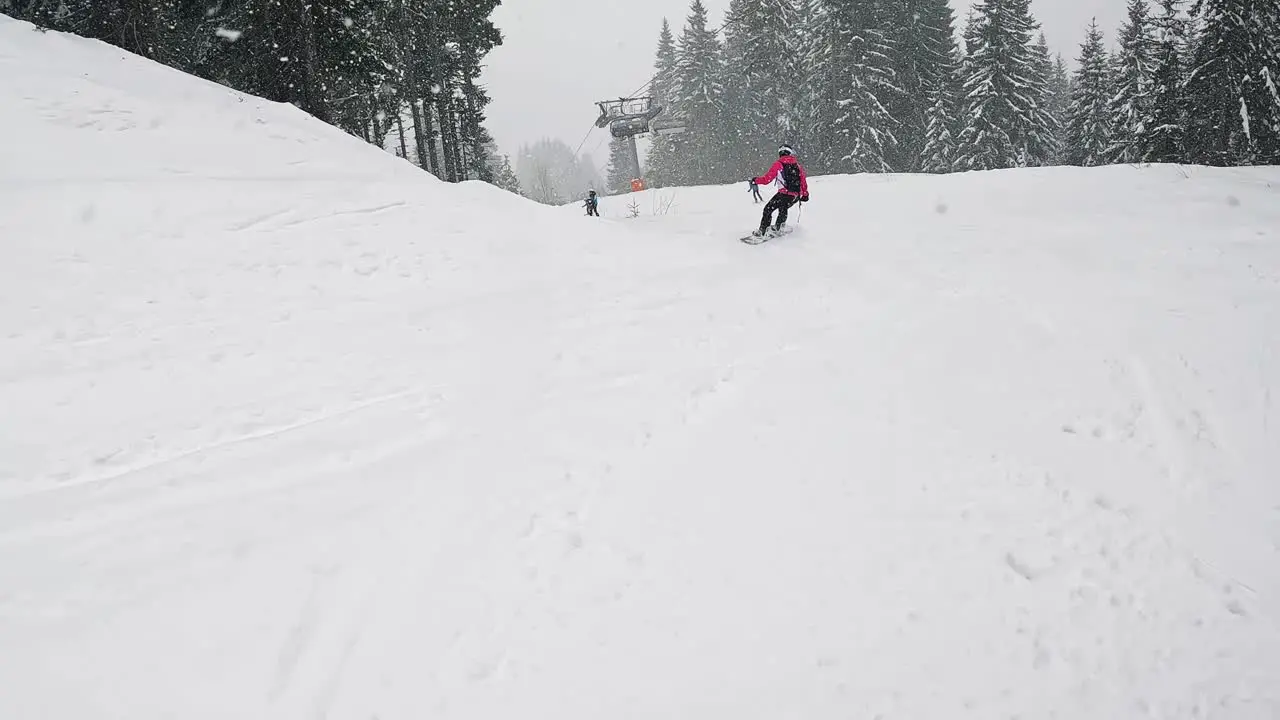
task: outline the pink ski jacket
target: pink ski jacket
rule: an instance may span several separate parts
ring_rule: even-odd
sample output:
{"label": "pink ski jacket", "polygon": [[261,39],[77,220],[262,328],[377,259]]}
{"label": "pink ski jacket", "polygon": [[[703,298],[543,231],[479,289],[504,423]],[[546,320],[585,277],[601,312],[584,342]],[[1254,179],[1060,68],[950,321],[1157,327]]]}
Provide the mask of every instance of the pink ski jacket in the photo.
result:
{"label": "pink ski jacket", "polygon": [[794,156],[786,155],[779,158],[765,175],[754,179],[755,184],[768,185],[783,171],[784,164],[794,164],[799,171],[801,191],[796,192],[785,187],[781,188],[779,192],[797,197],[808,195],[807,174]]}

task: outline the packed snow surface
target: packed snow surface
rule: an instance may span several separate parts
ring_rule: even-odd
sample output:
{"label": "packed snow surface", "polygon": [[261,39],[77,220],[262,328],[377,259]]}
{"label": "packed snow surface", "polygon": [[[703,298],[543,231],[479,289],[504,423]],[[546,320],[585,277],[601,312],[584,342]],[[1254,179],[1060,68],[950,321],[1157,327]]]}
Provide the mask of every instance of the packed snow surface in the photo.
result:
{"label": "packed snow surface", "polygon": [[818,177],[790,236],[753,248],[737,241],[758,222],[746,184],[603,198],[601,220],[575,207],[543,208],[479,183],[450,186],[296,111],[203,82],[100,45],[0,18],[0,486],[0,717],[13,720],[663,718],[698,720],[1280,718],[1280,169],[1174,168],[1047,169],[936,177]]}

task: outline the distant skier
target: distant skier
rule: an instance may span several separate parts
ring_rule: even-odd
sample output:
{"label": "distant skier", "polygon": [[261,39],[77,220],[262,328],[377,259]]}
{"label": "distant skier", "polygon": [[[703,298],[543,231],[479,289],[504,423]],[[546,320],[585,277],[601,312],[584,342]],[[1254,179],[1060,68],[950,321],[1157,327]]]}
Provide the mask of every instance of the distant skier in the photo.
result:
{"label": "distant skier", "polygon": [[749,192],[753,193],[754,202],[758,203],[763,200],[759,190],[759,186],[754,179],[749,180]]}
{"label": "distant skier", "polygon": [[588,216],[592,216],[599,217],[598,207],[599,199],[595,190],[591,188],[584,203]]}
{"label": "distant skier", "polygon": [[777,176],[781,178],[782,186],[771,200],[766,204],[758,231],[752,234],[756,237],[761,237],[769,230],[774,210],[778,211],[778,219],[771,229],[776,235],[786,223],[789,209],[797,202],[807,202],[809,198],[806,172],[795,158],[791,147],[784,145],[778,149],[779,158],[764,176],[751,179],[755,185],[771,184]]}

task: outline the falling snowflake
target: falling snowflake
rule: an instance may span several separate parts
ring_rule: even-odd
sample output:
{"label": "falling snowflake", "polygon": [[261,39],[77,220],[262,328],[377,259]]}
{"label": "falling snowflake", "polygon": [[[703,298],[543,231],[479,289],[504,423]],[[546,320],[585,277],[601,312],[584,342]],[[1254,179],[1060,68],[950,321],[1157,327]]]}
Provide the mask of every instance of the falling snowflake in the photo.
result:
{"label": "falling snowflake", "polygon": [[216,35],[221,38],[230,42],[236,42],[242,37],[243,33],[242,31],[219,27],[215,32]]}
{"label": "falling snowflake", "polygon": [[345,27],[349,29],[353,27],[354,21],[349,17],[344,17],[342,22]]}

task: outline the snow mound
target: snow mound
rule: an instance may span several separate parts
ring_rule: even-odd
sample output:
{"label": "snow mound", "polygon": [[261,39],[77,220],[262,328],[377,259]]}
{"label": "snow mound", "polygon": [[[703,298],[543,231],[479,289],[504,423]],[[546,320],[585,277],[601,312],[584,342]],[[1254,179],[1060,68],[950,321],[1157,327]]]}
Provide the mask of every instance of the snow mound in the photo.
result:
{"label": "snow mound", "polygon": [[542,208],[475,182],[451,187],[296,111],[198,81],[107,47],[0,18],[0,134],[23,141],[0,144],[0,718],[170,718],[836,718],[1277,718],[1280,707],[1280,332],[1280,169],[1053,169],[936,177],[819,177],[789,236],[752,248],[736,241],[757,222],[746,186],[666,189],[602,201],[603,219],[580,217],[581,208]]}

